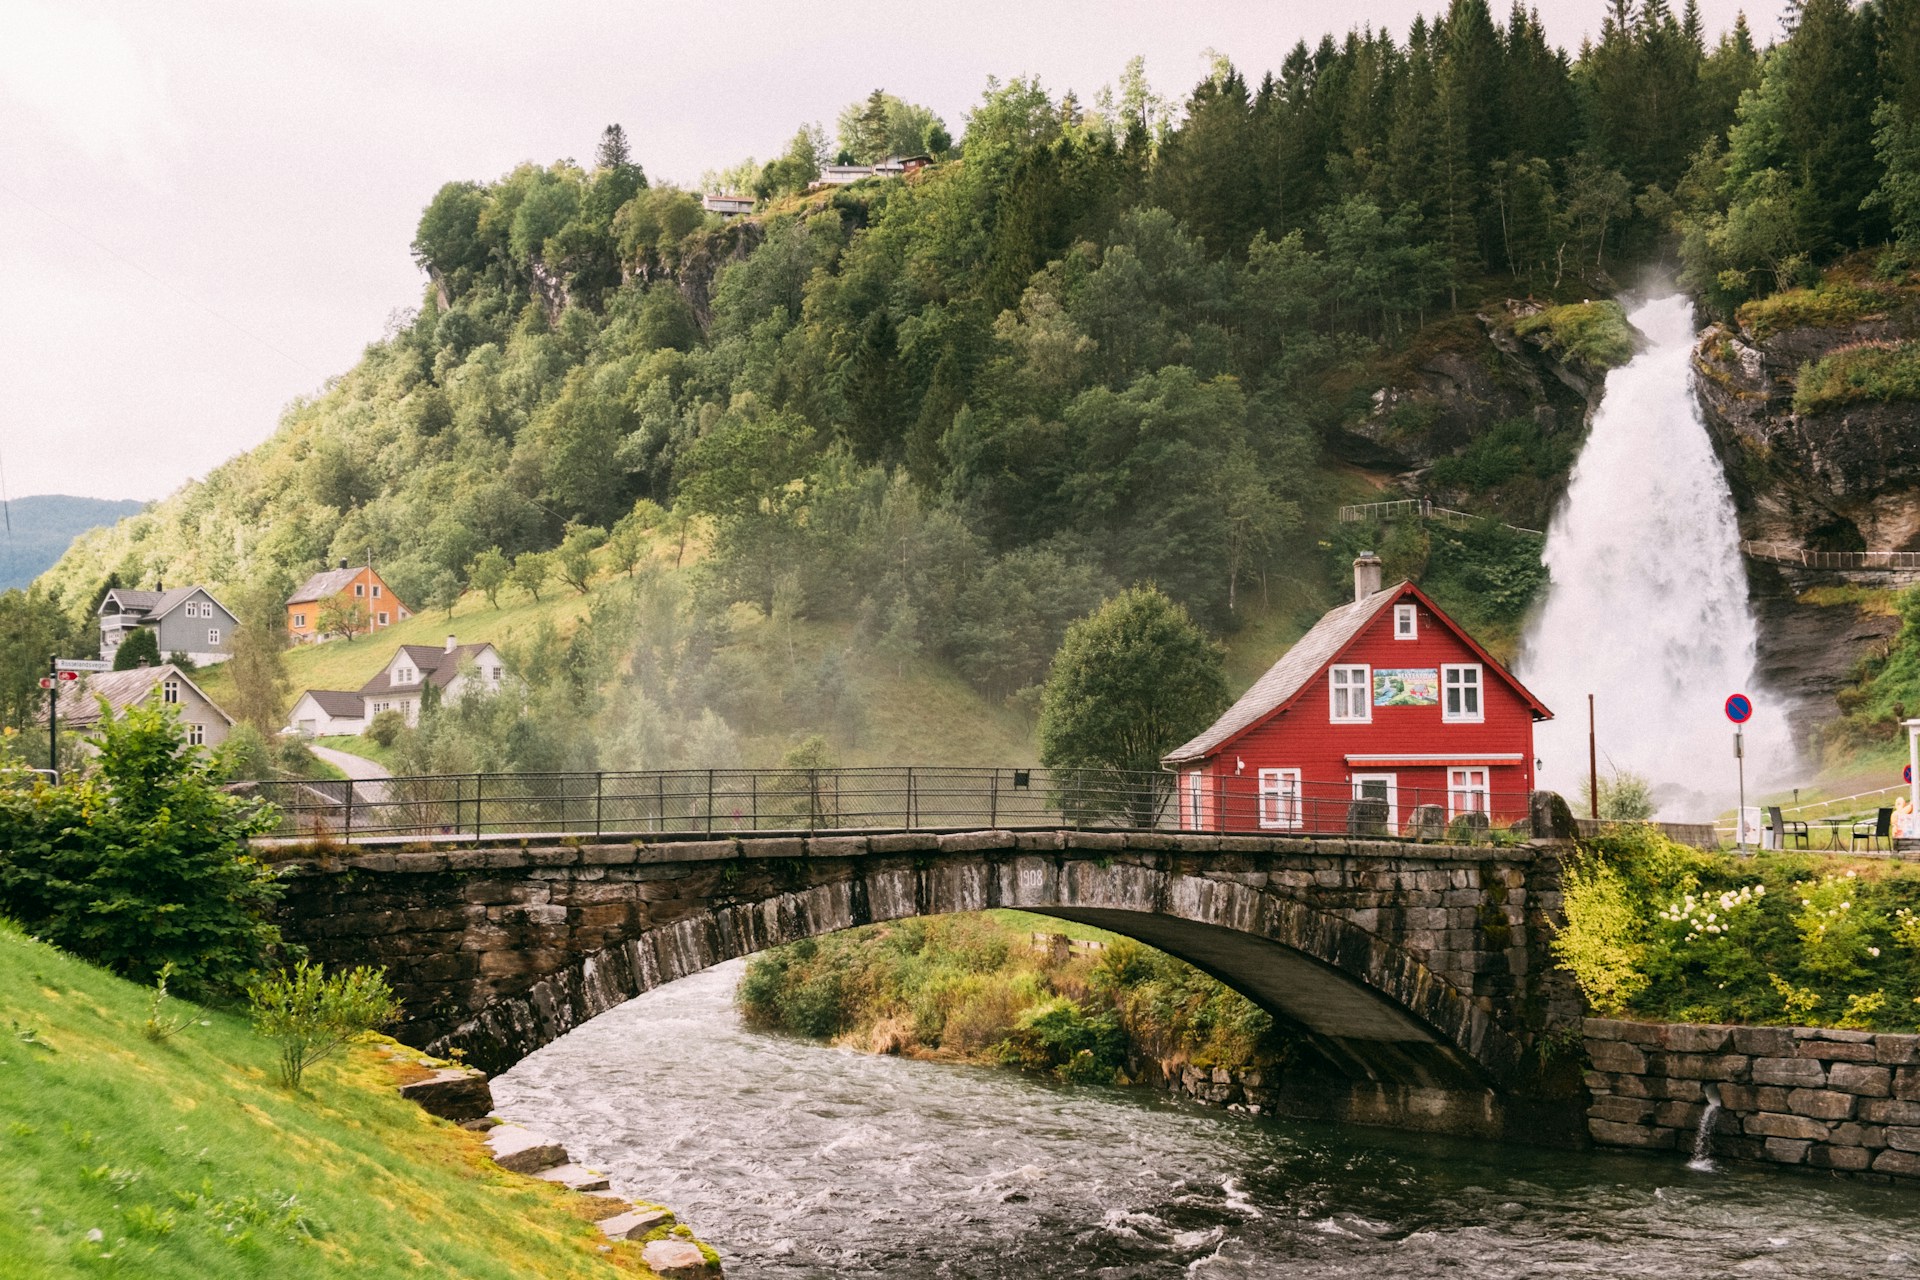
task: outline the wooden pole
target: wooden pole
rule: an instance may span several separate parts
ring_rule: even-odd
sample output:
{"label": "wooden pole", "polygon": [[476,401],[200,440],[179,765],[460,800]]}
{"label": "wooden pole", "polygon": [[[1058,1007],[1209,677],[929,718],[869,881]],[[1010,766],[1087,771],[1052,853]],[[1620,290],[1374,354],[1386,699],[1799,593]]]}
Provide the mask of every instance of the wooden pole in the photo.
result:
{"label": "wooden pole", "polygon": [[1590,760],[1590,817],[1595,820],[1599,819],[1598,800],[1597,757],[1597,745],[1595,728],[1594,695],[1589,693],[1589,738]]}

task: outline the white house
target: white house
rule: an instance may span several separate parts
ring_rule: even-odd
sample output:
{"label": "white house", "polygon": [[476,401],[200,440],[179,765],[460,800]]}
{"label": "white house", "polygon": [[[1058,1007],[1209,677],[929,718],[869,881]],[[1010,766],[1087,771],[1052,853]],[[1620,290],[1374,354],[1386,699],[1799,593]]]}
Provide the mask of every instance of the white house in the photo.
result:
{"label": "white house", "polygon": [[360,734],[367,726],[364,700],[358,692],[310,689],[304,692],[295,704],[288,721],[289,728],[304,737],[351,736]]}
{"label": "white house", "polygon": [[496,692],[506,677],[504,660],[491,643],[460,645],[455,636],[449,635],[443,648],[414,645],[401,645],[387,665],[359,691],[367,721],[386,709],[399,711],[410,725],[418,723],[422,698],[428,685],[438,689],[443,702],[451,706],[471,692]]}
{"label": "white house", "polygon": [[703,206],[707,211],[717,213],[725,217],[731,217],[751,213],[754,207],[754,199],[750,196],[728,193],[710,193],[703,196]]}

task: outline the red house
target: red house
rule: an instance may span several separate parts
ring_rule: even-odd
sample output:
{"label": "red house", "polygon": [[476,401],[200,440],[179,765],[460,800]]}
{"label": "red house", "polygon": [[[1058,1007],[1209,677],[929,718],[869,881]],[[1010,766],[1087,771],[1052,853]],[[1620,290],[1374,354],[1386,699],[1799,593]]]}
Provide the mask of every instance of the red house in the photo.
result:
{"label": "red house", "polygon": [[1421,591],[1408,581],[1382,590],[1382,562],[1369,551],[1355,561],[1355,600],[1328,613],[1207,730],[1162,759],[1177,776],[1180,827],[1195,830],[1437,835],[1463,814],[1498,828],[1528,816],[1534,775],[1533,725],[1552,713]]}

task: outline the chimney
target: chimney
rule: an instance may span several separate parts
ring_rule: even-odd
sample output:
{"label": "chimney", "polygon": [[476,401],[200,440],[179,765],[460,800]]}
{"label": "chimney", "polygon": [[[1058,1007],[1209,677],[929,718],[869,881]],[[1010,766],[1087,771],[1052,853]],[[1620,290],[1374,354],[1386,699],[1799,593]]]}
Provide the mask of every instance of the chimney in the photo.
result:
{"label": "chimney", "polygon": [[1355,601],[1361,601],[1382,590],[1383,562],[1372,550],[1364,551],[1353,561]]}
{"label": "chimney", "polygon": [[343,557],[339,560],[338,567],[339,569],[344,570],[349,567],[348,559]]}
{"label": "chimney", "polygon": [[164,582],[162,579],[156,579],[156,591],[158,592],[165,593]]}
{"label": "chimney", "polygon": [[451,654],[456,650],[457,646],[456,636],[453,634],[448,634],[446,638],[445,652]]}

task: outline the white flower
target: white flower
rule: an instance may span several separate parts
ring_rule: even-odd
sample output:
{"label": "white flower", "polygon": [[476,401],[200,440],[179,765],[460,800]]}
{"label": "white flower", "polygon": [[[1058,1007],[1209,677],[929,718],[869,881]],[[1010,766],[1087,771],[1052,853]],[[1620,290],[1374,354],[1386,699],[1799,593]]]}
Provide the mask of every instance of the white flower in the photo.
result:
{"label": "white flower", "polygon": [[1868,951],[1871,956],[1876,958],[1880,956],[1881,952],[1878,947],[1869,947]]}

